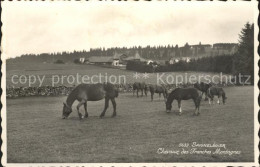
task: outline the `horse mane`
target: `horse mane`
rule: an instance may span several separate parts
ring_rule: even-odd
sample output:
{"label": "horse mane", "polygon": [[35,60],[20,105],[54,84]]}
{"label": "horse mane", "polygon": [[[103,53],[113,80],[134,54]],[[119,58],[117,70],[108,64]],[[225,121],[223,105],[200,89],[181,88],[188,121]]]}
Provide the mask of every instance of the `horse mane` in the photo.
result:
{"label": "horse mane", "polygon": [[170,100],[171,100],[171,103],[173,101],[172,97],[175,92],[181,88],[177,88],[175,89],[169,94],[168,93],[167,101]]}
{"label": "horse mane", "polygon": [[175,92],[179,89],[181,88],[177,88],[173,90],[170,94],[176,93]]}
{"label": "horse mane", "polygon": [[76,95],[79,88],[79,86],[78,86],[74,88],[68,96],[66,100],[66,103],[65,103],[68,107],[72,107],[71,106],[75,100],[76,99]]}

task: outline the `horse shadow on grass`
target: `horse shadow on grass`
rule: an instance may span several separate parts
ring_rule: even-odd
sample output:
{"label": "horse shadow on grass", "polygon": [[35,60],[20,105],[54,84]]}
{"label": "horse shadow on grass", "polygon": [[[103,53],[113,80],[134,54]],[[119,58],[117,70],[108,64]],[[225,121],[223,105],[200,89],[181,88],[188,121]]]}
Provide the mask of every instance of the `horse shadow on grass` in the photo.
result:
{"label": "horse shadow on grass", "polygon": [[118,115],[115,117],[111,117],[111,115],[106,115],[108,116],[105,116],[101,118],[99,117],[101,116],[88,116],[87,118],[83,118],[81,119],[77,116],[67,117],[69,118],[65,119],[60,118],[60,120],[65,121],[79,121],[83,122],[88,121],[95,121],[102,120],[117,119],[122,117],[119,115]]}
{"label": "horse shadow on grass", "polygon": [[182,110],[181,115],[178,109],[173,109],[172,111],[168,112],[167,113],[164,109],[164,111],[160,111],[161,114],[159,115],[172,116],[176,116],[180,117],[180,118],[184,116],[185,117],[198,117],[194,115],[194,110]]}

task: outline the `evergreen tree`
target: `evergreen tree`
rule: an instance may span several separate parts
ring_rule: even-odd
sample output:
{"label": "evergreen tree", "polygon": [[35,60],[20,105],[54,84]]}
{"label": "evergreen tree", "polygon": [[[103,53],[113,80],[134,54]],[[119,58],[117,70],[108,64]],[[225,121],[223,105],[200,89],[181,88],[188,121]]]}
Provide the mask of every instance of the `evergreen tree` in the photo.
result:
{"label": "evergreen tree", "polygon": [[243,75],[250,75],[251,77],[251,83],[253,86],[254,82],[254,24],[252,24],[246,23],[244,27],[239,35],[239,43],[238,50],[234,57],[233,64],[233,72],[236,76],[237,75],[240,73]]}

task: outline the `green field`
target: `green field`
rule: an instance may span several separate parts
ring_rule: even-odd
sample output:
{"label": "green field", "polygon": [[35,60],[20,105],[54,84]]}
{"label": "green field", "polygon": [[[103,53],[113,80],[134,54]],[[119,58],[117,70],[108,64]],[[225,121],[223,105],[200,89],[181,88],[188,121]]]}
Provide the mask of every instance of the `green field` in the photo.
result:
{"label": "green field", "polygon": [[[152,103],[149,96],[137,98],[130,93],[121,93],[117,99],[117,117],[111,119],[112,111],[112,107],[111,103],[105,117],[101,120],[99,116],[104,106],[104,100],[96,102],[89,102],[88,106],[89,118],[80,121],[75,110],[76,102],[73,106],[74,111],[67,120],[61,119],[63,102],[66,100],[66,96],[54,97],[31,97],[12,99],[7,99],[7,163],[38,162],[109,162],[254,162],[254,129],[253,86],[245,86],[243,87],[224,87],[228,98],[226,105],[210,105],[203,101],[201,105],[201,112],[200,116],[193,116],[194,106],[192,100],[182,102],[183,113],[180,117],[173,112],[166,114],[164,101],[155,94],[155,99]],[[75,65],[67,65],[55,66],[51,64],[45,66],[30,64],[26,66],[21,65],[7,66],[7,76],[27,74],[27,75],[66,74],[82,73],[94,74],[98,72],[125,74],[131,79],[133,72],[93,66]],[[207,144],[219,143],[220,144],[226,144],[226,150],[241,151],[239,155],[199,154],[176,155],[174,154],[158,154],[157,151],[160,147],[169,150],[179,150],[178,143],[187,143],[192,144],[192,142]],[[172,110],[177,111],[177,101],[174,101]],[[206,148],[212,151],[217,148]],[[200,73],[193,73],[196,75],[202,74]],[[200,150],[206,149],[204,148],[197,148]],[[150,78],[152,82],[155,78]],[[6,83],[11,83],[8,79]]]}
{"label": "green field", "polygon": [[[217,76],[221,75],[217,73],[201,72],[190,72],[192,71],[184,72],[167,72],[163,74],[165,75],[154,73],[150,73],[148,78],[143,78],[141,74],[137,79],[133,77],[135,73],[134,71],[130,71],[112,68],[106,68],[98,66],[90,65],[63,64],[57,64],[45,63],[47,64],[39,63],[38,64],[28,63],[11,64],[7,64],[7,76],[6,81],[8,87],[21,87],[19,86],[28,87],[29,85],[29,76],[32,75],[36,77],[36,82],[29,86],[40,86],[40,81],[39,83],[38,77],[42,79],[43,77],[43,85],[52,85],[53,82],[54,86],[63,85],[71,86],[72,85],[77,85],[82,83],[82,78],[85,74],[90,77],[94,75],[98,75],[107,76],[108,80],[111,75],[117,76],[116,80],[112,79],[111,78],[112,82],[117,81],[116,83],[121,83],[125,81],[127,83],[131,83],[143,81],[147,83],[157,84],[157,78],[161,77],[164,82],[169,75],[174,77],[177,81],[177,76],[181,76],[185,82],[185,78],[190,78],[191,75],[198,79],[200,75],[201,76],[205,76],[207,75],[211,77],[215,75]],[[22,75],[26,75],[26,81],[22,76],[22,82],[19,82],[19,79]],[[76,79],[72,82],[74,80],[68,79],[70,75]],[[170,77],[169,77],[169,83],[174,80]],[[119,76],[125,76],[125,80],[122,77],[120,81]],[[102,82],[104,82],[106,78],[102,78]],[[201,81],[204,81],[205,78],[202,77]],[[216,81],[218,82],[218,77],[216,77]],[[77,74],[79,79],[77,82]],[[16,76],[13,78],[12,82],[12,76]],[[51,81],[57,81],[57,83]],[[97,82],[96,78],[94,81]],[[64,77],[62,80],[62,75]],[[33,78],[30,80],[33,81]],[[58,78],[55,77],[58,76]]]}

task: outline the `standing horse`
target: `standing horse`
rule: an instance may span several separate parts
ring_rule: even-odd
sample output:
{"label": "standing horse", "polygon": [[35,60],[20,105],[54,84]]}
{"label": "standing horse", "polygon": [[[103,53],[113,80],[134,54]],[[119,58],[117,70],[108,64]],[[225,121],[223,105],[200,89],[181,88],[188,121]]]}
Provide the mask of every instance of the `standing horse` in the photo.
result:
{"label": "standing horse", "polygon": [[[112,117],[116,116],[116,103],[115,98],[118,97],[118,91],[113,84],[109,83],[105,83],[103,84],[100,83],[96,84],[81,84],[74,88],[67,98],[66,103],[64,103],[63,109],[63,113],[62,118],[64,119],[68,117],[72,111],[72,106],[75,100],[79,101],[79,105],[78,103],[77,108],[78,115],[80,119],[85,117],[86,118],[88,117],[87,106],[87,101],[97,101],[101,100],[105,97],[105,106],[103,111],[100,116],[101,118],[104,116],[107,109],[109,105],[109,99],[112,102],[114,111]],[[85,116],[82,116],[80,112],[79,113],[79,109],[83,104],[84,106],[85,112]]]}
{"label": "standing horse", "polygon": [[177,88],[171,92],[168,97],[166,103],[166,111],[169,113],[172,107],[172,103],[174,99],[176,99],[178,103],[179,113],[180,116],[182,111],[181,106],[181,100],[187,100],[192,99],[194,102],[196,109],[195,107],[194,115],[199,115],[200,113],[199,111],[200,103],[202,96],[200,95],[199,94],[198,90],[194,88]]}
{"label": "standing horse", "polygon": [[218,87],[210,87],[207,92],[207,94],[209,98],[209,104],[211,104],[211,102],[214,103],[213,100],[215,94],[218,98],[218,99],[217,103],[220,104],[220,103],[219,99],[221,95],[223,103],[224,105],[225,103],[227,98],[224,90],[222,89],[224,88]]}
{"label": "standing horse", "polygon": [[144,92],[147,97],[147,84],[146,86],[145,82],[139,83],[141,82],[135,82],[133,85],[133,97],[135,93],[136,90],[137,94],[137,97],[139,97],[138,93],[140,89],[142,94],[142,97]]}
{"label": "standing horse", "polygon": [[207,94],[208,89],[213,85],[211,83],[207,84],[208,83],[200,82],[201,83],[196,82],[194,85],[194,87],[201,91],[202,92],[202,96],[201,94],[202,97],[205,92],[205,101],[209,99],[206,98],[208,97]]}
{"label": "standing horse", "polygon": [[151,101],[153,101],[153,97],[154,93],[158,93],[159,95],[159,99],[161,96],[162,93],[165,101],[166,101],[168,94],[166,87],[162,85],[149,85],[149,89],[151,94]]}

